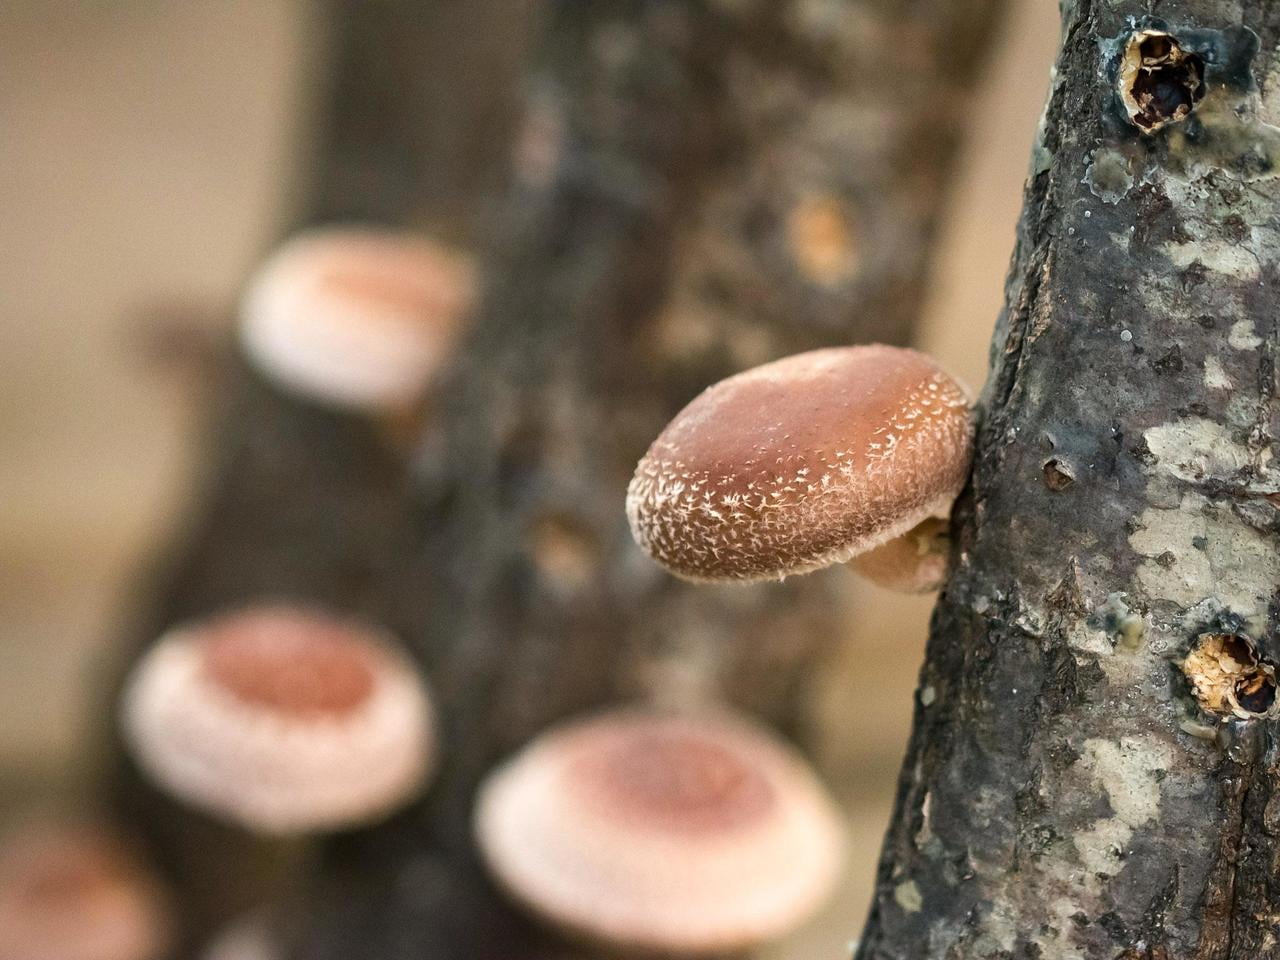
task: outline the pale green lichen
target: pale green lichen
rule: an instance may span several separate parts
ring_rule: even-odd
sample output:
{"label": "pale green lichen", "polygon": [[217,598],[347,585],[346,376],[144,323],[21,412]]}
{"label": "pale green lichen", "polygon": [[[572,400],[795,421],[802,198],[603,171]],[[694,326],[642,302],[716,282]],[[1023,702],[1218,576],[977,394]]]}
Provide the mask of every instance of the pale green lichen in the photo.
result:
{"label": "pale green lichen", "polygon": [[894,887],[894,900],[905,913],[917,913],[923,908],[923,898],[918,886],[914,880],[908,880]]}
{"label": "pale green lichen", "polygon": [[1135,574],[1148,599],[1167,600],[1184,607],[1194,606],[1211,593],[1221,607],[1248,617],[1266,609],[1273,586],[1280,581],[1280,556],[1269,539],[1225,509],[1206,515],[1209,499],[1195,492],[1185,492],[1177,509],[1148,508],[1139,518],[1139,527],[1129,538],[1130,547],[1142,558]]}
{"label": "pale green lichen", "polygon": [[1149,735],[1124,736],[1118,741],[1096,738],[1085,741],[1080,763],[1107,795],[1113,815],[1096,820],[1089,828],[1075,834],[1073,841],[1081,862],[1087,872],[1083,880],[1086,886],[1100,883],[1098,875],[1114,875],[1122,868],[1127,844],[1135,829],[1159,816],[1161,800],[1161,775],[1174,763],[1175,753],[1169,745]]}
{"label": "pale green lichen", "polygon": [[1232,390],[1234,385],[1218,358],[1211,355],[1205,358],[1203,381],[1206,388],[1212,390]]}
{"label": "pale green lichen", "polygon": [[1208,477],[1223,478],[1235,477],[1246,471],[1259,476],[1248,486],[1264,493],[1275,489],[1280,477],[1266,478],[1272,459],[1269,449],[1256,455],[1226,427],[1207,418],[1189,417],[1152,427],[1143,433],[1147,448],[1158,460],[1153,472],[1190,482],[1199,482]]}
{"label": "pale green lichen", "polygon": [[1232,326],[1229,332],[1227,341],[1230,346],[1238,350],[1255,350],[1263,343],[1262,337],[1257,336],[1252,319],[1246,318],[1238,321]]}
{"label": "pale green lichen", "polygon": [[1214,240],[1188,243],[1166,244],[1162,249],[1176,268],[1184,269],[1196,263],[1213,272],[1248,282],[1254,281],[1259,277],[1261,269],[1258,254],[1251,249],[1238,244]]}

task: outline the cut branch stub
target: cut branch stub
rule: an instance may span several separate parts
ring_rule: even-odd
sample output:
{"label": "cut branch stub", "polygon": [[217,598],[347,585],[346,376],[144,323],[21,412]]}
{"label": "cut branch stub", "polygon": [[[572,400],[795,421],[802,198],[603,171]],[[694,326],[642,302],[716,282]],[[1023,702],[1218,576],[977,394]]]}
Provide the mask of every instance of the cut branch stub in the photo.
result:
{"label": "cut branch stub", "polygon": [[1274,664],[1260,657],[1251,639],[1240,634],[1210,632],[1200,635],[1192,649],[1180,665],[1202,710],[1220,717],[1234,716],[1243,719],[1254,719],[1271,715],[1276,711],[1277,687]]}
{"label": "cut branch stub", "polygon": [[1119,78],[1119,93],[1130,121],[1144,133],[1152,133],[1168,124],[1180,121],[1188,117],[1206,93],[1204,78],[1205,66],[1203,57],[1185,50],[1175,37],[1162,31],[1143,30],[1133,33],[1124,49]]}
{"label": "cut branch stub", "polygon": [[812,351],[766,364],[722,381],[698,396],[667,426],[638,465],[627,495],[627,513],[636,541],[672,574],[694,581],[753,581],[803,573],[846,561],[901,536],[929,517],[946,517],[967,476],[973,450],[967,392],[925,355],[908,349],[873,345]]}

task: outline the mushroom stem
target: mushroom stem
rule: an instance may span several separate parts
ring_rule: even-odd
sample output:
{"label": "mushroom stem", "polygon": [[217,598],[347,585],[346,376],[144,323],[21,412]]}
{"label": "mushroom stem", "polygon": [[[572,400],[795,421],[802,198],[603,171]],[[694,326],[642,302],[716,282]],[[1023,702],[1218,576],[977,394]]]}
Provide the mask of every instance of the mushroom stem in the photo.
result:
{"label": "mushroom stem", "polygon": [[913,528],[909,532],[854,558],[849,564],[856,573],[879,586],[901,593],[929,593],[939,589],[947,574],[950,548],[949,517],[930,517]]}

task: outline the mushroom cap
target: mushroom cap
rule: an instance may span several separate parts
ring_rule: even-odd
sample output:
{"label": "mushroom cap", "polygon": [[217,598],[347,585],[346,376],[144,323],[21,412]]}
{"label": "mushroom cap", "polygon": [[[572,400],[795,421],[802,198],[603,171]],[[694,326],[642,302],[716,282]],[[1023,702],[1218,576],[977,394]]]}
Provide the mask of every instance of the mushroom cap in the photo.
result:
{"label": "mushroom cap", "polygon": [[379,631],[302,608],[259,606],[170,631],[138,663],[124,693],[122,722],[133,756],[152,779],[176,797],[260,833],[295,833],[354,825],[382,816],[414,795],[427,777],[433,753],[433,718],[427,690],[415,667]]}
{"label": "mushroom cap", "polygon": [[552,729],[492,773],[481,787],[475,814],[477,840],[491,871],[513,897],[559,927],[619,947],[689,956],[743,949],[788,932],[815,911],[833,890],[843,864],[844,838],[840,817],[827,793],[801,758],[774,736],[749,722],[722,714],[682,715],[622,710]]}
{"label": "mushroom cap", "polygon": [[871,345],[817,350],[788,357],[741,373],[710,387],[686,406],[656,439],[638,465],[627,494],[627,514],[635,539],[654,559],[679,577],[696,581],[751,581],[807,572],[847,560],[903,534],[929,516],[946,514],[965,481],[973,449],[967,391],[925,355],[905,348]]}
{"label": "mushroom cap", "polygon": [[0,956],[6,960],[153,960],[163,954],[168,942],[168,924],[159,889],[116,840],[90,827],[56,827],[51,825],[21,829],[0,843]]}
{"label": "mushroom cap", "polygon": [[949,553],[948,520],[931,516],[906,533],[854,558],[850,565],[859,575],[884,588],[903,593],[926,593],[936,591],[942,585],[948,571]]}
{"label": "mushroom cap", "polygon": [[419,398],[445,360],[475,299],[476,278],[468,260],[426,239],[395,231],[366,228],[327,228],[304,233],[286,243],[266,261],[249,284],[241,308],[241,341],[253,364],[281,385],[327,405],[350,409],[404,408]]}

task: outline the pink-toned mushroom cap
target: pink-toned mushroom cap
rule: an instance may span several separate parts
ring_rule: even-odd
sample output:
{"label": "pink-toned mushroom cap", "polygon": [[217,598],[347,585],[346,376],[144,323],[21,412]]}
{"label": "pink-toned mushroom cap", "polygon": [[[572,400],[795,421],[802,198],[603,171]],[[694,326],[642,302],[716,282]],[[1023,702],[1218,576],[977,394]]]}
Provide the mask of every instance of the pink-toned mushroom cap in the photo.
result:
{"label": "pink-toned mushroom cap", "polygon": [[637,467],[627,493],[627,513],[636,541],[672,574],[694,581],[752,581],[803,573],[845,561],[905,533],[929,516],[945,516],[965,481],[973,449],[967,392],[925,355],[909,349],[872,345],[818,350],[772,362],[724,380],[697,396],[661,433]]}
{"label": "pink-toned mushroom cap", "polygon": [[882,587],[902,593],[927,593],[940,589],[948,570],[949,553],[948,520],[931,516],[906,533],[854,558],[850,565],[858,574]]}
{"label": "pink-toned mushroom cap", "polygon": [[89,827],[50,827],[26,827],[0,841],[0,957],[4,960],[154,960],[163,954],[168,942],[168,923],[158,888],[115,839]]}
{"label": "pink-toned mushroom cap", "polygon": [[795,752],[755,724],[725,715],[672,715],[635,711],[617,711],[549,731],[491,774],[481,788],[476,810],[476,836],[483,855],[497,881],[517,900],[558,927],[620,948],[697,956],[741,949],[775,938],[799,925],[830,896],[843,864],[844,836],[840,818],[822,785]]}
{"label": "pink-toned mushroom cap", "polygon": [[431,767],[433,748],[433,717],[425,684],[412,664],[379,631],[307,609],[261,605],[174,630],[161,639],[137,665],[124,694],[122,723],[135,760],[157,784],[186,802],[261,833],[303,833],[358,824],[384,815],[419,792]]}
{"label": "pink-toned mushroom cap", "polygon": [[287,388],[330,406],[355,409],[392,409],[406,407],[421,396],[445,361],[475,300],[475,272],[465,258],[423,238],[389,230],[330,228],[302,234],[284,245],[266,262],[248,286],[241,310],[241,339],[248,356],[261,371]]}

